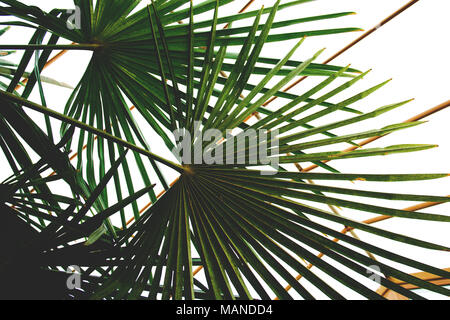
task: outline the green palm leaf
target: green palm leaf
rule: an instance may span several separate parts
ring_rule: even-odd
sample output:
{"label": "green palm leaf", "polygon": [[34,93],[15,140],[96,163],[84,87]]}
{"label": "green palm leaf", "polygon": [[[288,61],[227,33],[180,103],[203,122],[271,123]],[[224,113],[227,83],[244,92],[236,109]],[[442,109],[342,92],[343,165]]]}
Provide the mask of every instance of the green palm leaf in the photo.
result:
{"label": "green palm leaf", "polygon": [[[333,300],[346,298],[330,278],[367,299],[382,299],[367,283],[367,271],[377,266],[381,271],[379,284],[412,299],[422,299],[420,295],[397,284],[396,279],[448,296],[450,290],[412,276],[404,270],[411,267],[448,279],[450,274],[433,266],[384,249],[381,245],[349,236],[330,227],[337,224],[429,252],[450,251],[449,247],[359,222],[356,213],[350,218],[322,209],[320,205],[338,206],[376,215],[449,223],[450,217],[444,213],[414,212],[396,209],[395,205],[375,205],[366,200],[450,202],[448,197],[362,190],[334,186],[330,183],[311,184],[309,180],[342,181],[361,180],[383,182],[442,179],[449,174],[398,174],[340,173],[323,161],[414,152],[436,147],[428,144],[407,144],[343,152],[325,149],[339,143],[357,144],[358,139],[383,136],[421,123],[391,124],[380,129],[337,134],[332,131],[370,119],[405,105],[408,100],[364,112],[352,106],[386,85],[388,80],[336,103],[329,100],[361,81],[368,74],[353,68],[315,64],[321,50],[302,62],[291,58],[308,36],[334,34],[359,30],[355,28],[304,31],[278,34],[272,32],[278,28],[346,16],[347,12],[275,22],[277,11],[309,1],[276,2],[272,7],[222,18],[220,9],[233,0],[191,1],[187,0],[153,1],[148,7],[137,9],[141,1],[75,1],[84,22],[80,29],[68,30],[63,9],[48,13],[14,0],[2,0],[1,14],[18,18],[21,24],[37,30],[28,44],[0,46],[4,49],[25,50],[21,61],[0,94],[0,145],[13,174],[0,185],[4,220],[26,241],[1,256],[0,272],[19,275],[32,260],[32,274],[61,277],[73,260],[82,267],[86,286],[74,298],[109,299],[248,299],[295,298],[285,287],[287,283],[303,299],[314,299],[317,290]],[[61,114],[47,105],[41,73],[53,50],[92,50],[92,59]],[[180,154],[175,161],[151,151],[154,143],[162,144],[176,155],[176,128],[189,135],[185,146],[204,149],[216,156],[216,163],[198,162],[195,154]],[[242,151],[255,152],[254,144],[236,150],[233,143],[257,129],[271,130],[269,138],[258,132],[256,149],[267,148],[272,162],[254,161]],[[299,96],[281,92],[284,86],[300,75],[324,76],[323,80]],[[297,44],[283,57],[267,58],[260,56],[265,43],[299,38]],[[318,164],[331,173],[293,172],[288,165],[305,162]],[[157,136],[159,141],[150,140],[130,110],[129,101]],[[27,108],[46,116],[46,133],[27,114]],[[265,108],[264,103],[274,96],[286,98],[287,102],[276,110]],[[218,25],[242,20],[250,17],[254,21],[249,26],[220,29]],[[334,113],[348,115],[345,119],[316,125],[314,121]],[[24,74],[30,79],[21,95],[14,91]],[[77,165],[72,165],[67,152],[74,144],[78,153]],[[242,122],[257,111],[263,117],[248,125]],[[50,119],[61,123],[59,143],[51,124]],[[41,103],[30,101],[29,97],[37,84]],[[140,211],[137,202],[146,195],[152,203]],[[52,189],[54,182],[71,189],[68,194]],[[193,266],[203,266],[202,277],[193,276]],[[212,19],[196,22],[197,16],[209,12]],[[166,175],[177,173],[178,179],[170,185]],[[78,43],[73,45],[58,45],[59,38]],[[321,271],[316,272],[305,266],[302,261],[310,262]],[[33,150],[40,158],[35,162],[26,150]],[[62,289],[57,298],[68,298],[70,293]],[[156,183],[164,189],[158,197],[154,189]],[[258,83],[252,84],[254,75],[264,75]],[[31,61],[34,73],[24,72]],[[326,147],[308,154],[309,148]],[[326,260],[316,256],[317,252],[324,253]],[[296,274],[300,275],[307,281],[297,281]],[[343,82],[330,90],[333,82]],[[222,136],[210,135],[211,129]],[[189,23],[175,24],[189,18]],[[42,43],[48,33],[50,41]],[[220,71],[229,71],[226,78]]]}

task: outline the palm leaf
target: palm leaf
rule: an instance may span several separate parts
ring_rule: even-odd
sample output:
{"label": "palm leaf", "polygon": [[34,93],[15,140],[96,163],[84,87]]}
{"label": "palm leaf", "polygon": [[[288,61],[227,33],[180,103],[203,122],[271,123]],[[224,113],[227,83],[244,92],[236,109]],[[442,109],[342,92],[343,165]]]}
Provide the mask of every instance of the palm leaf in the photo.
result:
{"label": "palm leaf", "polygon": [[[320,51],[304,61],[290,59],[308,36],[334,34],[358,30],[347,28],[275,34],[271,30],[305,22],[344,17],[349,12],[275,22],[276,11],[309,1],[276,2],[272,7],[232,16],[220,17],[221,7],[233,1],[206,0],[195,3],[188,0],[154,1],[150,6],[137,10],[139,1],[76,1],[85,22],[80,30],[66,29],[66,17],[60,9],[48,13],[13,0],[3,0],[2,14],[16,17],[25,25],[37,29],[28,44],[0,46],[4,49],[26,50],[6,89],[0,92],[0,145],[13,174],[1,184],[1,205],[12,231],[22,235],[26,241],[2,255],[2,273],[19,275],[30,261],[35,276],[53,271],[58,278],[72,261],[78,261],[86,280],[83,292],[74,294],[76,298],[107,299],[248,299],[295,298],[284,288],[287,283],[303,299],[314,299],[317,290],[333,300],[346,298],[330,278],[361,296],[371,299],[382,299],[368,284],[367,271],[375,265],[382,269],[381,285],[412,299],[423,298],[392,281],[396,279],[448,296],[449,290],[410,275],[406,270],[411,267],[448,279],[448,272],[383,248],[376,244],[335,231],[329,224],[337,224],[432,253],[436,251],[450,251],[448,247],[372,226],[318,207],[322,205],[339,206],[370,214],[449,223],[450,217],[443,213],[412,212],[391,206],[366,203],[365,199],[448,202],[448,197],[373,191],[337,187],[327,183],[311,184],[310,180],[353,180],[386,182],[442,179],[449,174],[398,174],[340,173],[322,161],[414,152],[429,149],[435,145],[408,144],[342,152],[327,149],[307,154],[308,149],[331,146],[343,142],[355,145],[358,139],[380,136],[415,126],[421,123],[391,124],[382,128],[338,135],[332,132],[375,117],[405,105],[406,101],[367,111],[350,107],[386,85],[388,80],[337,103],[328,100],[362,80],[367,73],[346,67],[315,64]],[[92,60],[61,114],[46,104],[41,72],[52,51],[62,49],[93,50]],[[215,163],[195,162],[195,155],[178,157],[178,162],[154,153],[129,108],[128,99],[170,151],[180,144],[171,130],[180,129],[189,134],[188,147],[203,147],[220,160]],[[241,151],[251,151],[251,146],[236,151],[233,142],[256,129],[271,129],[271,136],[259,140],[257,147],[266,146],[271,153],[270,158],[282,164],[276,173],[266,162],[252,160]],[[324,76],[323,80],[300,96],[281,92],[283,86],[300,75]],[[303,38],[282,58],[261,58],[262,48],[267,42]],[[288,165],[309,162],[320,164],[331,173],[292,172]],[[14,92],[36,50],[44,50],[37,54],[23,94]],[[46,133],[27,115],[25,108],[36,111],[47,117]],[[287,103],[276,110],[264,109],[264,103],[274,96],[286,97]],[[352,115],[342,120],[316,125],[312,122],[336,112]],[[252,25],[220,30],[218,25],[254,17]],[[50,118],[60,122],[62,139],[56,144]],[[66,151],[78,144],[78,165],[73,166]],[[146,194],[152,203],[140,212],[136,203]],[[241,123],[256,111],[264,116],[250,125]],[[27,100],[35,85],[40,92],[40,103]],[[54,183],[70,187],[69,195],[51,190]],[[197,16],[213,10],[213,19],[197,22]],[[193,276],[193,265],[204,267],[202,279]],[[170,185],[165,176],[172,169],[179,178]],[[161,184],[165,192],[156,196],[153,180]],[[59,37],[77,43],[73,45],[57,45]],[[257,84],[251,84],[252,75],[265,74]],[[314,264],[321,272],[311,271],[302,261]],[[32,149],[40,158],[34,162],[27,151]],[[64,289],[57,297],[67,299],[71,295]],[[210,129],[227,136],[208,136]],[[324,93],[334,81],[343,83]],[[51,40],[44,45],[43,40],[48,32]],[[319,134],[327,138],[305,140]],[[294,274],[299,274],[307,281],[298,281]],[[203,142],[199,135],[206,135],[211,139]],[[174,24],[188,18],[189,24]],[[317,252],[323,253],[327,259],[316,257]],[[227,79],[219,71],[230,71]],[[140,179],[145,186],[136,191]],[[239,53],[228,52],[238,46]],[[137,167],[140,177],[131,169]]]}

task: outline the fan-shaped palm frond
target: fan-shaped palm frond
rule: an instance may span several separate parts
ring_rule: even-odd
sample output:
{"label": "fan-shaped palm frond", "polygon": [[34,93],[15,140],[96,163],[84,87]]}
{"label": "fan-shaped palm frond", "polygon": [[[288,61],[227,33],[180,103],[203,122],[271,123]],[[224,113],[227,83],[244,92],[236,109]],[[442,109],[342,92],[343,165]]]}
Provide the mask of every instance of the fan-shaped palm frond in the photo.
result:
{"label": "fan-shaped palm frond", "polygon": [[[141,1],[97,1],[94,9],[93,1],[74,1],[80,12],[82,21],[81,28],[71,30],[67,28],[67,15],[64,10],[55,10],[50,13],[44,13],[39,8],[26,6],[17,1],[2,1],[8,6],[1,9],[4,13],[19,17],[27,22],[27,26],[41,27],[26,47],[28,55],[24,56],[23,65],[26,66],[33,50],[39,48],[46,49],[42,62],[56,48],[93,50],[93,56],[82,79],[74,91],[65,109],[65,114],[149,150],[151,146],[145,138],[135,120],[123,95],[130,101],[140,114],[159,135],[170,151],[175,145],[166,129],[173,129],[169,116],[171,112],[167,105],[167,97],[180,108],[183,95],[176,85],[185,81],[188,47],[186,33],[189,29],[188,25],[170,25],[189,16],[190,12],[189,8],[184,8],[190,1],[155,2],[155,7],[159,7],[160,24],[168,26],[166,30],[152,34],[148,21],[148,14],[146,8],[133,12]],[[85,178],[91,186],[95,186],[96,182],[93,166],[83,165],[83,148],[88,147],[87,162],[93,164],[92,153],[95,141],[94,136],[81,134],[73,143],[77,143],[78,159],[77,169],[85,171]],[[205,62],[204,49],[209,38],[208,32],[202,30],[211,25],[211,21],[203,21],[191,26],[195,35],[193,39],[193,60],[195,65],[200,66]],[[161,59],[167,73],[173,84],[173,89],[164,90],[159,77],[158,61],[153,37],[165,39],[163,43],[168,52]],[[224,29],[217,32],[217,42],[237,46],[245,42],[245,35],[250,27]],[[308,35],[320,35],[354,31],[358,28],[347,28],[302,32],[269,36],[268,41],[278,41],[296,38]],[[104,175],[107,158],[113,158],[119,150],[111,149],[100,139],[96,141],[102,154],[99,160],[100,176]],[[351,13],[341,13],[279,22],[273,27],[281,27],[311,21],[337,18]],[[135,161],[144,184],[151,184],[148,166],[142,157],[136,155]],[[310,65],[305,74],[329,75],[337,68],[333,66]],[[193,14],[198,15],[216,8],[216,1],[204,1],[193,7]],[[257,15],[258,11],[221,18],[216,23],[230,23]],[[161,185],[167,190],[169,184],[156,163],[151,160],[150,163]],[[53,36],[49,44],[41,45],[37,40],[42,38],[46,32],[51,32]],[[300,0],[280,5],[278,9],[284,9],[310,1]],[[79,44],[73,45],[55,45],[60,37]],[[193,85],[198,89],[200,73],[193,72]],[[277,61],[272,59],[260,59],[261,63],[272,65]],[[250,74],[265,73],[268,68],[259,68]],[[27,98],[34,83],[28,86],[23,96]],[[238,56],[228,53],[227,60],[236,60]],[[218,1],[217,6],[223,6],[232,1]],[[155,193],[149,192],[151,202],[156,200]],[[263,9],[262,14],[269,14],[273,8]],[[231,67],[229,63],[222,66],[224,72]],[[126,163],[123,170],[129,171],[130,164]],[[134,214],[138,214],[138,207],[134,204]],[[134,189],[130,184],[128,192],[133,193]],[[262,29],[264,24],[258,24],[257,29]],[[297,61],[289,61],[290,65],[295,65]],[[217,95],[217,91],[213,90],[212,95]],[[62,133],[67,129],[63,124]],[[349,72],[357,71],[352,68]],[[290,70],[279,70],[285,72]]]}
{"label": "fan-shaped palm frond", "polygon": [[[67,18],[60,9],[47,13],[11,0],[2,0],[1,13],[21,18],[16,24],[38,28],[29,45],[0,47],[27,50],[7,90],[0,92],[1,146],[15,174],[2,184],[2,207],[8,217],[20,220],[17,232],[30,232],[30,240],[8,259],[4,270],[10,273],[27,256],[36,257],[36,272],[50,269],[56,272],[73,264],[81,266],[86,277],[83,290],[72,294],[79,298],[134,299],[249,299],[294,298],[284,287],[287,283],[301,298],[314,299],[317,290],[332,299],[346,298],[329,278],[369,299],[382,299],[367,283],[367,271],[377,266],[381,285],[412,299],[423,297],[393,282],[394,278],[448,296],[450,290],[409,275],[403,268],[410,267],[448,278],[448,272],[335,230],[330,223],[431,251],[450,251],[448,247],[372,226],[335,213],[334,206],[380,215],[446,223],[450,222],[449,215],[407,211],[364,202],[363,198],[391,200],[449,202],[447,197],[361,190],[333,186],[332,182],[358,180],[383,182],[423,180],[443,178],[448,174],[396,174],[340,173],[324,161],[422,151],[436,146],[432,145],[407,144],[342,152],[333,147],[341,142],[356,145],[359,139],[382,136],[418,125],[422,122],[390,124],[379,129],[354,132],[350,125],[373,118],[405,105],[409,100],[363,111],[353,106],[390,82],[381,82],[335,104],[328,101],[363,80],[368,73],[349,68],[314,64],[321,50],[303,62],[291,59],[308,36],[352,31],[352,28],[277,34],[270,33],[276,28],[311,21],[340,17],[346,13],[275,22],[276,11],[308,1],[276,2],[272,8],[219,18],[220,7],[232,1],[204,1],[194,6],[192,1],[156,1],[142,9],[136,9],[140,1],[88,1],[75,1],[85,22],[80,29],[66,29]],[[85,74],[69,99],[63,114],[27,99],[35,84],[40,82],[39,71],[27,84],[21,97],[12,93],[30,60],[34,50],[43,49],[36,69],[40,71],[54,49],[92,49],[93,55]],[[130,111],[130,101],[178,160],[167,159],[153,152]],[[28,108],[60,121],[62,140],[55,146],[49,120],[46,133],[34,124],[21,107]],[[294,38],[300,39],[283,59],[271,59],[260,56],[264,43]],[[322,76],[323,80],[300,95],[282,93],[281,88],[300,75]],[[131,172],[126,149],[131,149],[145,188],[135,192],[136,172]],[[293,165],[315,163],[329,173],[292,172]],[[252,17],[254,23],[247,27],[218,29],[218,25],[239,20]],[[265,108],[264,103],[274,96],[286,98],[287,102],[275,111]],[[78,144],[78,164],[73,168],[66,152],[74,142]],[[71,188],[72,197],[51,191],[50,186],[55,181]],[[313,125],[314,121],[338,113],[346,116],[341,120]],[[148,193],[151,205],[140,213],[136,201]],[[178,171],[178,179],[171,184],[165,178],[166,167]],[[197,22],[195,16],[212,10],[213,19]],[[135,222],[131,226],[124,213],[131,203]],[[41,158],[34,164],[25,149],[32,148]],[[193,266],[203,266],[203,279],[194,278]],[[258,111],[264,116],[247,125],[244,120]],[[152,181],[156,178],[165,192],[157,197]],[[78,43],[73,45],[56,45],[59,37]],[[52,43],[40,45],[46,32],[51,32]],[[110,205],[111,188],[115,191],[118,202]],[[302,261],[314,264],[321,273],[308,269]],[[262,75],[258,83],[250,85],[251,75]],[[35,228],[21,231],[24,221]],[[44,179],[44,171],[54,170],[55,174]],[[308,283],[299,282],[294,275],[299,273]],[[334,129],[347,130],[345,134],[335,135]],[[128,195],[123,195],[122,181],[126,183]],[[240,49],[238,53],[228,52],[234,46]],[[221,71],[229,71],[229,77],[222,76]],[[64,289],[61,298],[71,295]],[[174,24],[187,18],[189,23]],[[330,206],[331,211],[320,207],[324,204]],[[111,222],[117,216],[121,224]],[[325,148],[308,153],[311,148]],[[321,252],[327,259],[316,257]],[[86,147],[86,159],[81,155]]]}

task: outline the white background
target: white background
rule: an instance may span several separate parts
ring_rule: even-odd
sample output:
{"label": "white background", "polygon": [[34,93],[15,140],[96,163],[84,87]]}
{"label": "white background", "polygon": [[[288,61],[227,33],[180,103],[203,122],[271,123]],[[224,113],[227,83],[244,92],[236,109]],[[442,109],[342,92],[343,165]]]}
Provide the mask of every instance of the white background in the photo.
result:
{"label": "white background", "polygon": [[[411,98],[416,99],[407,105],[383,116],[341,132],[354,132],[376,128],[403,121],[443,102],[450,98],[450,86],[449,79],[450,69],[448,33],[450,29],[450,5],[448,0],[422,0],[331,63],[343,66],[349,64],[361,70],[373,69],[366,79],[344,94],[337,97],[338,101],[390,78],[392,82],[376,93],[352,107],[365,111]],[[333,166],[342,172],[351,173],[419,173],[450,172],[450,129],[448,123],[450,116],[450,108],[428,118],[429,122],[418,127],[395,133],[370,145],[374,147],[408,143],[424,143],[439,144],[438,148],[417,153],[332,162]],[[402,0],[381,0],[377,1],[361,0],[320,0],[278,12],[277,20],[348,11],[354,11],[358,14],[333,20],[299,25],[288,29],[292,31],[322,29],[340,27],[359,27],[368,30],[408,1]],[[437,243],[450,246],[450,230],[448,225],[394,218],[378,224],[379,227]],[[450,194],[450,178],[424,182],[382,184],[362,182],[340,184],[344,186],[372,190],[422,194],[445,195]],[[44,71],[43,75],[68,83],[74,87],[82,75],[91,54],[80,52],[70,52]],[[362,34],[354,31],[348,34],[334,35],[307,39],[295,55],[295,59],[305,59],[323,47],[327,49],[318,62],[324,60]],[[397,252],[441,268],[450,267],[449,254],[420,250],[358,232],[361,238],[387,248],[395,248]],[[71,90],[45,85],[48,105],[61,112]],[[28,42],[31,33],[21,28],[14,28],[0,38],[2,44],[23,44]],[[263,56],[282,58],[296,41],[287,42],[265,45]],[[71,1],[29,1],[22,2],[37,5],[46,11],[56,5],[61,8],[72,8]],[[220,15],[236,13],[248,0],[240,0],[221,9]],[[363,198],[362,201],[399,208],[403,208],[414,204],[407,202],[372,201]],[[373,216],[344,208],[342,213],[357,220]],[[301,93],[319,80],[310,78],[290,92]],[[424,210],[431,213],[450,214],[450,204]],[[256,10],[262,5],[270,6],[274,0],[256,0],[249,10]],[[155,143],[152,151],[156,153],[166,148]],[[39,97],[35,91],[30,99],[39,103]],[[2,169],[0,180],[10,173]],[[344,290],[349,297],[357,297]],[[271,107],[280,106],[281,100]],[[325,120],[334,121],[334,116]],[[275,34],[285,30],[274,30]],[[21,57],[17,53],[15,61]],[[410,273],[415,270],[404,269]]]}

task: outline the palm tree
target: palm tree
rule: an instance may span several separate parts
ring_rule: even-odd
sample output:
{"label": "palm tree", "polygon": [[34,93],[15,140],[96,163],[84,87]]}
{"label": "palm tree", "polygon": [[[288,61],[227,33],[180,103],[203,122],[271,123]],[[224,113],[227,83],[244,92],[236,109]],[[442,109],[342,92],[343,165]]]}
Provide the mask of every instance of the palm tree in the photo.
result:
{"label": "palm tree", "polygon": [[[361,198],[416,201],[449,202],[447,197],[359,190],[332,186],[332,181],[411,181],[444,178],[447,174],[394,174],[340,173],[328,161],[426,150],[436,146],[413,144],[361,149],[355,141],[382,136],[418,125],[418,121],[390,124],[378,129],[336,135],[332,131],[381,115],[409,103],[402,101],[364,112],[352,106],[390,82],[385,81],[337,103],[328,101],[362,80],[367,73],[353,68],[314,63],[321,50],[304,61],[293,60],[292,56],[307,37],[352,32],[359,28],[328,29],[274,34],[273,30],[306,22],[339,18],[352,13],[347,12],[275,22],[276,11],[300,5],[310,0],[278,1],[271,7],[228,16],[220,16],[220,8],[234,0],[156,0],[139,10],[140,0],[74,0],[81,23],[71,26],[73,12],[57,9],[47,12],[14,0],[1,0],[1,13],[10,19],[4,23],[36,30],[27,45],[0,45],[0,50],[23,50],[23,56],[0,93],[0,144],[12,174],[1,184],[3,237],[0,264],[3,297],[77,299],[270,299],[291,299],[294,293],[305,299],[315,299],[313,291],[319,291],[333,299],[345,298],[331,278],[361,296],[371,299],[383,299],[373,288],[372,281],[411,299],[423,298],[398,284],[395,279],[448,296],[450,290],[401,271],[409,267],[449,279],[449,272],[346,234],[358,230],[422,249],[429,254],[450,248],[353,220],[339,214],[335,207],[349,208],[382,216],[429,221],[450,222],[449,215],[408,211],[365,203]],[[55,50],[92,50],[90,62],[62,112],[47,106],[40,74]],[[185,134],[188,147],[205,149],[219,160],[213,163],[197,162],[188,153],[166,156],[151,151],[155,144],[163,144],[170,154],[181,146],[174,136],[176,132]],[[257,148],[269,149],[271,162],[256,161],[234,148],[234,141],[257,131]],[[300,95],[283,92],[282,87],[300,76],[319,76],[321,81]],[[283,57],[264,57],[260,54],[265,43],[285,41],[298,38],[297,44]],[[83,281],[80,288],[71,291],[66,285],[67,267],[79,265]],[[310,122],[335,113],[346,116],[341,120],[313,126]],[[29,108],[45,116],[45,129],[38,126],[28,113]],[[275,96],[287,101],[276,110],[266,107],[265,103]],[[300,167],[305,162],[323,168],[321,173],[308,172]],[[41,98],[38,103],[28,100],[36,85]],[[352,145],[351,151],[342,152],[334,146],[340,143]],[[336,231],[329,223],[346,226],[343,232]],[[150,203],[140,210],[138,205],[148,196]],[[232,27],[233,22],[250,22],[245,27]],[[76,151],[77,162],[72,164],[71,149]],[[367,279],[368,269],[379,276]],[[211,131],[220,134],[203,140]],[[329,147],[325,150],[306,152],[318,147]],[[34,72],[24,72],[31,62]],[[139,122],[129,107],[139,112]],[[210,12],[210,19],[196,18]],[[261,80],[253,83],[253,75],[259,75]],[[56,119],[60,124],[59,132],[54,128]],[[174,175],[178,178],[172,182],[167,178]],[[202,268],[202,278],[195,276]],[[164,191],[157,195],[157,186]]]}

